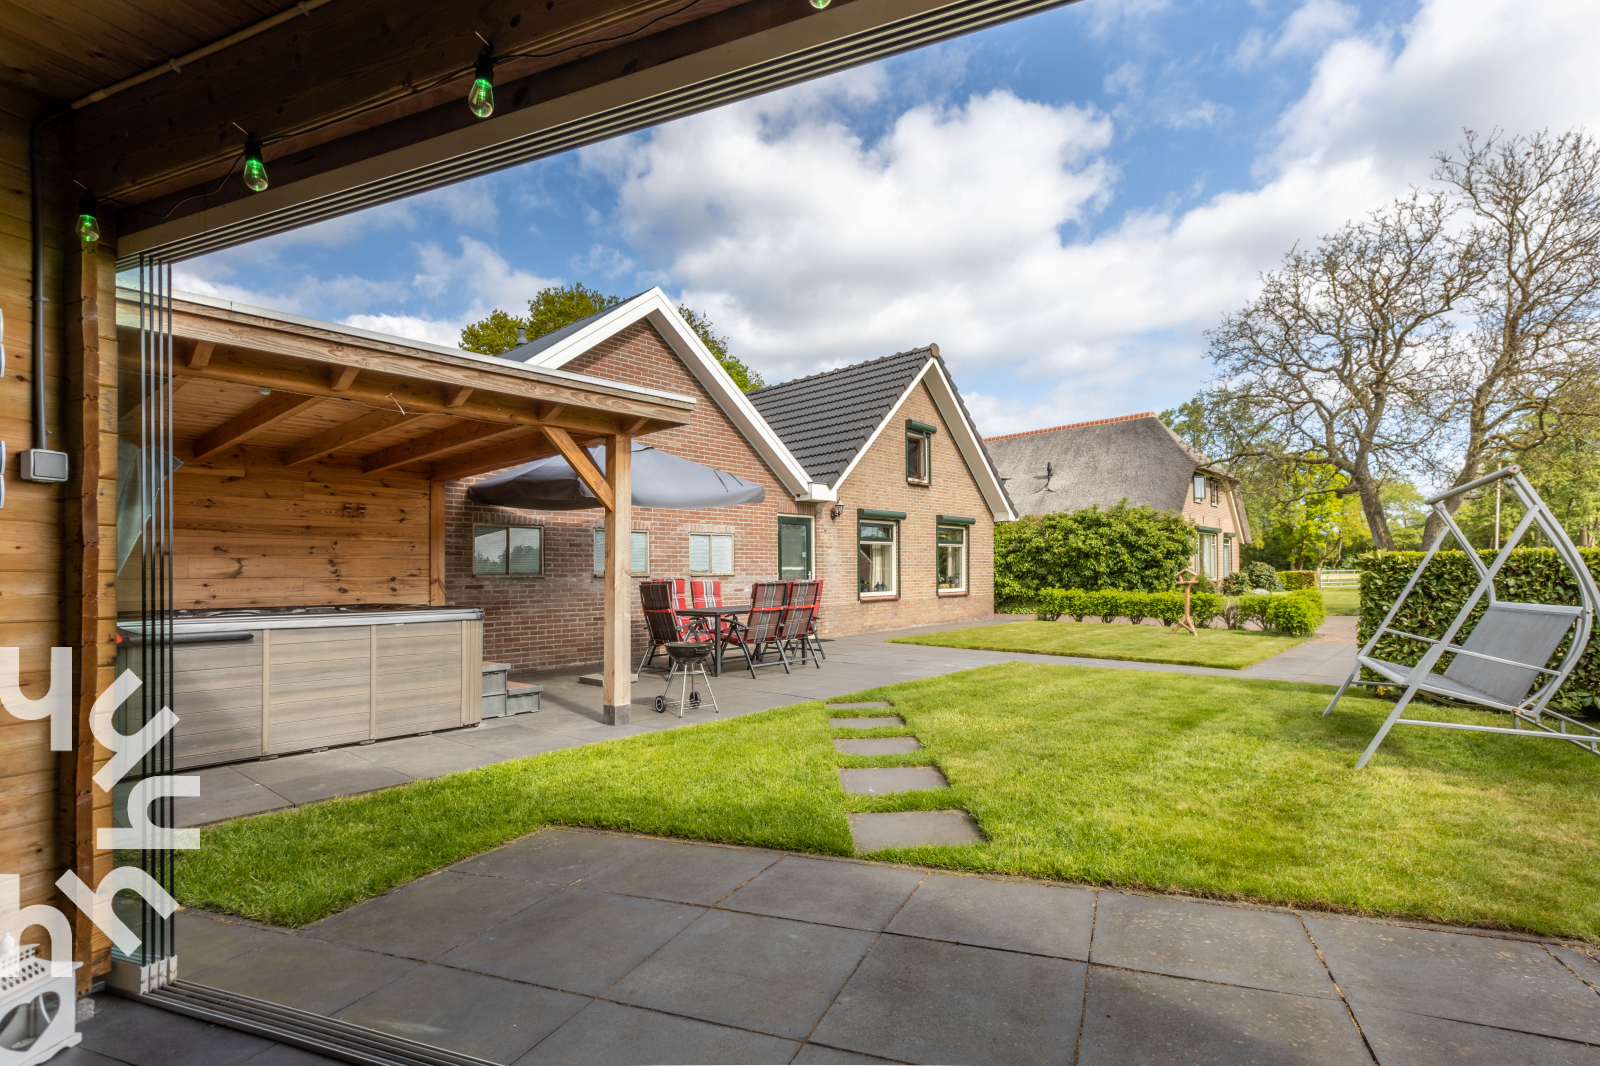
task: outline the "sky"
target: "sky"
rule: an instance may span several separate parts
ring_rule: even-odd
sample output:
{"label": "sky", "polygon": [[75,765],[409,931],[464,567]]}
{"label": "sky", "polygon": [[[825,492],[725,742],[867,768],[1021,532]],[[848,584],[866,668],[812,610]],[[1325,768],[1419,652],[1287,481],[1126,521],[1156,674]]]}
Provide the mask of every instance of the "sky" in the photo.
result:
{"label": "sky", "polygon": [[1204,332],[1244,304],[1286,251],[1430,182],[1434,154],[1457,146],[1463,130],[1600,129],[1600,82],[1590,69],[1600,49],[1600,4],[1578,0],[1428,0],[1408,2],[1085,0],[1071,6],[624,137],[177,265],[178,288],[444,344],[496,307],[518,313],[540,287],[576,282],[623,296],[655,286],[709,316],[734,353],[772,383],[936,342],[982,431],[990,435],[1171,407],[1192,397],[1211,375]]}

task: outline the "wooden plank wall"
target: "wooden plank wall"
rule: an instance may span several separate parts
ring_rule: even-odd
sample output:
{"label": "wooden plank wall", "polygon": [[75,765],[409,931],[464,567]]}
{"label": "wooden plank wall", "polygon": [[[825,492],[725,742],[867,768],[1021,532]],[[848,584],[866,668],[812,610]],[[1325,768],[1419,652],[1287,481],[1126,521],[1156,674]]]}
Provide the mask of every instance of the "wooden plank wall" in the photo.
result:
{"label": "wooden plank wall", "polygon": [[175,474],[175,605],[185,609],[373,603],[419,605],[429,604],[430,554],[430,486],[425,478],[394,470],[377,479],[350,467],[324,461],[286,470],[276,450],[241,446],[202,463],[188,463]]}

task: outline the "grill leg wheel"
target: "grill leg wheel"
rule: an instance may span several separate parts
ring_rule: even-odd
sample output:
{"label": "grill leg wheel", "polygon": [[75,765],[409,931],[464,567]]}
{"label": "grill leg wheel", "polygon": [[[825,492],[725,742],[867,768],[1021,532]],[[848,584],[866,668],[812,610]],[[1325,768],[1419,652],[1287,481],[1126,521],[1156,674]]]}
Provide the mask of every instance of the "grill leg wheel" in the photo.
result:
{"label": "grill leg wheel", "polygon": [[664,713],[666,705],[666,701],[664,695],[658,695],[654,701],[654,710],[658,713]]}

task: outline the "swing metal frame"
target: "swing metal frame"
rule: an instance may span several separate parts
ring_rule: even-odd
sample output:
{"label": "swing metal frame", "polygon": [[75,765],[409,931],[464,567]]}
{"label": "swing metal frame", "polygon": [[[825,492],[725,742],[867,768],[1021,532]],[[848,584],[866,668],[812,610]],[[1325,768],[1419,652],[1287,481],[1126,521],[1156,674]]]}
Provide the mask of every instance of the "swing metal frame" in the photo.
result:
{"label": "swing metal frame", "polygon": [[[1404,686],[1405,691],[1356,764],[1356,769],[1364,768],[1394,725],[1405,725],[1559,739],[1600,756],[1600,729],[1549,709],[1549,701],[1578,664],[1586,648],[1600,600],[1600,590],[1575,545],[1516,464],[1425,500],[1444,525],[1382,622],[1360,649],[1355,667],[1322,714],[1328,716],[1350,686]],[[1479,576],[1477,584],[1443,635],[1438,640],[1394,629],[1394,621],[1448,535],[1454,538]],[[1535,526],[1544,534],[1576,581],[1580,606],[1513,603],[1497,599],[1493,582],[1525,534]],[[1481,600],[1487,599],[1489,607],[1514,620],[1516,611],[1536,612],[1547,617],[1570,615],[1571,622],[1537,662],[1522,662],[1456,643],[1456,637]],[[1444,505],[1448,500],[1503,480],[1527,510],[1525,515],[1489,565],[1485,565]],[[1509,728],[1401,717],[1419,691],[1511,713],[1514,724]],[[1433,671],[1446,654],[1453,656],[1451,671],[1468,656],[1474,668],[1481,661],[1499,669],[1513,685],[1519,676],[1529,678],[1521,699],[1497,697]],[[1376,645],[1386,634],[1429,645],[1419,661],[1410,667],[1375,658]],[[1552,670],[1548,661],[1563,638],[1571,638],[1560,665]],[[1363,667],[1381,676],[1385,680],[1362,680]]]}

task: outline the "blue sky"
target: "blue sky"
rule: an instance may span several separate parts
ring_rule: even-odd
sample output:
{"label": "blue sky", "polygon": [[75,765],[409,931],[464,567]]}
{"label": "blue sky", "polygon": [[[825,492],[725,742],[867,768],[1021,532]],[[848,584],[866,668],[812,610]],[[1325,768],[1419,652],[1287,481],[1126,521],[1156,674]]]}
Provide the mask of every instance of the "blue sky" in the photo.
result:
{"label": "blue sky", "polygon": [[575,281],[624,295],[656,285],[709,315],[737,353],[773,382],[937,341],[982,429],[993,434],[1170,406],[1191,396],[1208,377],[1203,331],[1253,294],[1256,276],[1289,249],[1428,180],[1432,153],[1455,145],[1461,129],[1600,127],[1600,89],[1587,68],[1600,45],[1600,4],[1495,0],[1347,3],[1336,0],[1176,3],[1159,0],[1089,1],[621,139],[180,265],[179,287],[443,343],[496,306],[517,311],[540,286]]}

